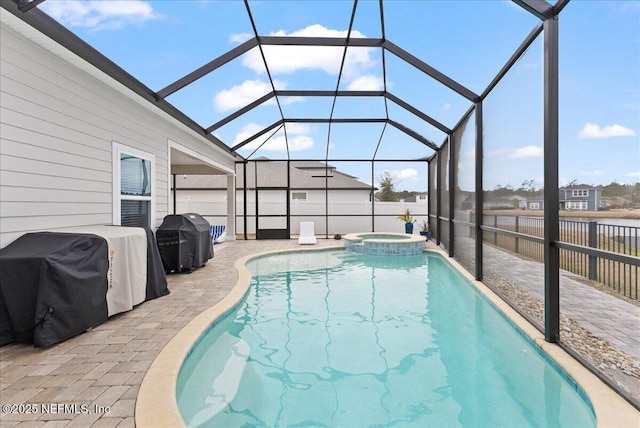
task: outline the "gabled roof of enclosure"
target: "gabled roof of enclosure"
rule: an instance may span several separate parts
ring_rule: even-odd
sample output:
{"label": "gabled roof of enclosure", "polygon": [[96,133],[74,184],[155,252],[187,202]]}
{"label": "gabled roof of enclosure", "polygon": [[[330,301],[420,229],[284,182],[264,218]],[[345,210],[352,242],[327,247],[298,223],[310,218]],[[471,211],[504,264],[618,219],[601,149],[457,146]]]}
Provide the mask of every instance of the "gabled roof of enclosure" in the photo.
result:
{"label": "gabled roof of enclosure", "polygon": [[[239,159],[255,159],[266,154],[270,159],[347,160],[417,160],[430,158],[477,102],[481,101],[542,31],[542,21],[558,14],[569,0],[559,0],[554,6],[543,0],[518,0],[498,2],[364,1],[329,1],[307,2],[274,1],[214,2],[217,14],[199,16],[184,32],[181,11],[198,7],[198,2],[174,2],[170,18],[150,21],[144,25],[162,25],[167,37],[160,40],[145,38],[142,29],[138,40],[122,40],[128,56],[109,48],[105,34],[79,29],[67,20],[53,0],[2,0],[2,7],[29,23],[224,149],[237,155]],[[434,56],[435,46],[457,45],[456,55]],[[511,50],[496,53],[492,39],[511,40]],[[508,31],[495,32],[491,22],[509,21]],[[147,1],[147,5],[165,7],[169,2]],[[488,64],[486,59],[489,55],[502,61]],[[443,21],[450,31],[439,33]],[[228,48],[230,39],[236,46]]]}

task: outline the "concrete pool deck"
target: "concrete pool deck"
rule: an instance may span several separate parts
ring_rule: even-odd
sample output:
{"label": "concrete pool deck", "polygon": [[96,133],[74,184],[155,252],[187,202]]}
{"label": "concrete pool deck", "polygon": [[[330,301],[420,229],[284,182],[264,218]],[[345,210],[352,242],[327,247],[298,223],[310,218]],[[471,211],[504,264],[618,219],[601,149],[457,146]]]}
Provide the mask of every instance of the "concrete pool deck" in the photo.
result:
{"label": "concrete pool deck", "polygon": [[[0,348],[0,400],[2,404],[21,404],[38,405],[55,403],[65,405],[87,406],[89,413],[73,412],[73,407],[61,408],[60,413],[0,413],[1,427],[128,427],[135,426],[135,409],[141,384],[149,368],[160,353],[179,331],[199,315],[219,302],[233,289],[239,276],[233,265],[239,259],[255,253],[289,249],[301,249],[296,240],[279,241],[237,241],[216,245],[215,257],[204,267],[188,275],[168,275],[170,295],[142,304],[134,310],[114,317],[91,331],[45,349],[36,349],[28,345],[15,344]],[[560,351],[560,359],[577,366],[576,370],[583,372],[598,391],[597,397],[617,403],[612,418],[627,416],[626,420],[600,420],[605,424],[623,426],[627,423],[638,425],[640,414],[573,360]],[[333,240],[319,239],[314,248],[324,248],[342,244]],[[544,350],[556,352],[558,347],[543,342]],[[151,414],[160,415],[164,408],[159,407],[149,410]],[[155,401],[159,404],[161,391],[155,391]],[[160,418],[164,426],[172,426],[169,420]],[[430,242],[428,248],[436,248]]]}

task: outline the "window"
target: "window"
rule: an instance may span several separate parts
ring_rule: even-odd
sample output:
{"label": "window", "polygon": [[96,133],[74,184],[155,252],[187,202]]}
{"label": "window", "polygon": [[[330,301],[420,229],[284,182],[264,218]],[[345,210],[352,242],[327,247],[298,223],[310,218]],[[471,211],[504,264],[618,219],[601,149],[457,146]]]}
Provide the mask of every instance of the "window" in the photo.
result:
{"label": "window", "polygon": [[529,208],[530,209],[537,209],[535,210],[540,209],[540,204],[537,202],[531,202]]}
{"label": "window", "polygon": [[291,199],[294,200],[299,200],[306,201],[307,199],[307,192],[293,192],[292,190],[291,195]]}
{"label": "window", "polygon": [[569,210],[587,210],[587,201],[570,201],[566,202],[566,209]]}
{"label": "window", "polygon": [[125,226],[151,227],[154,223],[154,198],[154,172],[155,156],[115,143],[113,143],[114,195],[113,224]]}
{"label": "window", "polygon": [[584,189],[580,189],[582,190],[573,190],[572,193],[572,197],[584,197],[588,196],[588,190]]}

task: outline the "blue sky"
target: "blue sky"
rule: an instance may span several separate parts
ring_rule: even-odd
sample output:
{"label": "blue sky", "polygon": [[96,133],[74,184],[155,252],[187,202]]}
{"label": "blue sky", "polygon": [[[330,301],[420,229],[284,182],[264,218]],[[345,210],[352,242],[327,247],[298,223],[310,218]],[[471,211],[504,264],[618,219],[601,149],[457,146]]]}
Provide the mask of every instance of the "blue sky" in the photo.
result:
{"label": "blue sky", "polygon": [[[574,180],[586,184],[631,183],[640,181],[640,1],[571,0],[560,16],[560,184]],[[243,1],[68,1],[46,0],[40,7],[156,92],[160,89],[254,36]],[[384,2],[385,32],[387,39],[476,93],[481,93],[517,47],[540,21],[510,1],[412,1]],[[524,180],[533,180],[542,187],[542,43],[541,36],[485,101],[485,190],[500,185],[520,186]],[[337,79],[343,52],[342,48],[269,46],[263,49],[276,89],[384,90],[382,50],[374,48],[349,48],[339,85]],[[394,128],[380,123],[353,125],[297,124],[286,125],[291,159],[324,159],[327,153],[334,159],[390,159],[398,156],[415,159],[431,155],[434,151]],[[253,49],[166,99],[206,128],[272,90],[259,50]],[[258,32],[262,35],[346,37],[353,1],[262,1],[249,1]],[[387,90],[451,128],[469,107],[470,102],[387,51],[384,56]],[[388,108],[389,117],[441,145],[444,133],[397,105],[378,98],[339,98],[334,107],[331,97],[282,97],[279,104],[286,118],[327,118],[333,106],[333,117],[385,117]],[[270,101],[213,132],[230,147],[281,118],[278,104]],[[386,169],[396,176],[398,189],[426,190],[426,172],[422,163],[385,162],[375,165],[374,182]],[[378,1],[359,1],[352,37],[381,38]],[[282,129],[254,153],[264,139],[245,146],[240,154],[282,159],[287,157]],[[471,125],[464,135],[460,157],[460,187],[471,191],[473,174],[473,138]],[[370,163],[330,162],[365,182],[371,182]]]}

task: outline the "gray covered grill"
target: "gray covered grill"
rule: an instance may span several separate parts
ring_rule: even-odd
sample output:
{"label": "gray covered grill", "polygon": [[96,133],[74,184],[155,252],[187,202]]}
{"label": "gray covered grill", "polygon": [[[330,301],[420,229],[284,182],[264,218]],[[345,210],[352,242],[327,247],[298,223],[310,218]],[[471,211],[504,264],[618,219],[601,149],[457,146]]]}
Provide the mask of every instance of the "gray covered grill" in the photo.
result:
{"label": "gray covered grill", "polygon": [[190,213],[166,216],[162,224],[156,233],[156,238],[163,265],[166,272],[179,272],[186,271],[190,272],[194,269],[205,265],[209,259],[213,257],[214,253],[211,235],[210,225],[200,214]]}

